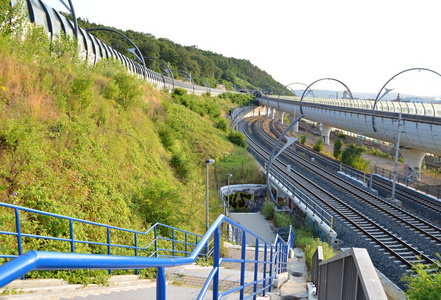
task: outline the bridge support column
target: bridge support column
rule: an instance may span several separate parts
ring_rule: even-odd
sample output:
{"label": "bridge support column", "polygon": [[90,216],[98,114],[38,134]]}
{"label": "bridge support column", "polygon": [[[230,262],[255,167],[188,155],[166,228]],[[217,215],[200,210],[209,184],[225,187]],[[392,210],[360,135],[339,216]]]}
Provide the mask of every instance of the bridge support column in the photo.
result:
{"label": "bridge support column", "polygon": [[271,114],[270,118],[273,120],[275,117],[276,109],[274,108],[271,109]]}
{"label": "bridge support column", "polygon": [[280,112],[280,124],[283,124],[284,120],[283,120],[285,113],[286,112]]}
{"label": "bridge support column", "polygon": [[421,165],[426,153],[418,150],[410,149],[401,149],[400,152],[404,159],[404,166],[403,175],[407,178],[413,180],[420,180],[421,176]]}
{"label": "bridge support column", "polygon": [[329,145],[329,141],[330,133],[333,128],[333,127],[322,125],[324,124],[320,124],[321,135],[324,139],[325,145]]}

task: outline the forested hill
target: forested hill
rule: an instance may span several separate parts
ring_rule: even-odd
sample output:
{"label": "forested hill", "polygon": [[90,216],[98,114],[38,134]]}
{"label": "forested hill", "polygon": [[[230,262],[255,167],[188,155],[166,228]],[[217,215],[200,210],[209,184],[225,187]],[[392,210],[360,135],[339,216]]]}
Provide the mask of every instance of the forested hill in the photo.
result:
{"label": "forested hill", "polygon": [[[223,55],[199,49],[197,46],[184,46],[163,38],[156,39],[152,34],[136,32],[131,30],[124,31],[116,28],[89,22],[83,19],[78,19],[79,26],[85,29],[98,27],[103,28],[109,28],[122,33],[132,40],[142,52],[144,56],[157,58],[169,64],[174,73],[174,77],[183,80],[187,79],[186,73],[191,74],[194,81],[198,84],[204,86],[205,78],[212,88],[216,88],[220,85],[224,85],[229,90],[243,88],[264,90],[265,89],[273,90],[278,93],[284,86],[273,79],[272,76],[254,65],[249,60],[224,57]],[[136,59],[127,49],[134,47],[123,37],[111,32],[105,31],[94,31],[93,34],[101,40],[119,51],[129,57]],[[163,73],[164,65],[153,59],[146,59],[146,63],[147,67],[159,73]]]}

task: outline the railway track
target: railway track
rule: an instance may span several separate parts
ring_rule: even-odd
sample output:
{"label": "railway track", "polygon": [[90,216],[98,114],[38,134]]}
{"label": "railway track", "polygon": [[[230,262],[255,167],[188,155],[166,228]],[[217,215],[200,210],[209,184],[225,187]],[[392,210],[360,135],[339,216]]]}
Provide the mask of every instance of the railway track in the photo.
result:
{"label": "railway track", "polygon": [[[403,200],[403,204],[417,213],[429,219],[441,226],[441,202],[405,187],[397,184],[395,194],[397,199]],[[296,148],[302,152],[323,162],[327,169],[329,169],[335,172],[341,169],[341,163],[323,154],[313,150],[299,143],[296,143]],[[391,192],[392,190],[392,186],[390,181],[384,178],[373,175],[372,180],[373,187],[382,189]],[[283,131],[280,124],[279,124],[273,120],[269,123],[270,136],[274,135],[277,139]],[[356,178],[363,179],[367,177],[365,173],[349,166],[345,166],[343,170]],[[408,204],[412,204],[412,206],[418,208],[410,208]]]}
{"label": "railway track", "polygon": [[[332,215],[338,218],[355,232],[370,240],[380,252],[386,253],[388,257],[393,257],[395,263],[409,271],[413,263],[418,262],[425,264],[430,264],[434,262],[432,258],[403,238],[396,232],[389,230],[382,224],[377,223],[374,219],[361,212],[356,208],[335,196],[306,176],[296,171],[286,172],[286,164],[281,160],[276,160],[273,165],[277,172],[308,192],[309,196],[322,206],[327,207]],[[395,222],[409,227],[414,233],[422,235],[437,247],[441,246],[441,230],[435,226],[408,213],[394,206],[379,200],[351,184],[344,181],[340,178],[336,178],[329,172],[318,167],[308,162],[303,162],[298,158],[292,157],[284,152],[281,159],[286,159],[313,169],[315,174],[328,184],[337,186],[371,209],[379,212]],[[269,137],[262,129],[258,120],[251,127],[242,122],[239,128],[246,134],[250,150],[267,160],[270,152],[269,148],[274,144],[274,139]],[[261,143],[255,142],[253,136],[257,135],[270,145],[268,149]]]}

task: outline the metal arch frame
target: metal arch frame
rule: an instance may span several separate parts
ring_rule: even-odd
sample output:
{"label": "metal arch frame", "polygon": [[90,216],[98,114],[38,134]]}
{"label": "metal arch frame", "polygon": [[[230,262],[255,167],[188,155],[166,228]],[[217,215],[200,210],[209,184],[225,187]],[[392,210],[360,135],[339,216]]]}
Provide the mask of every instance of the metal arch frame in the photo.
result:
{"label": "metal arch frame", "polygon": [[179,75],[179,71],[180,72],[188,76],[186,79],[187,80],[191,81],[190,82],[190,84],[194,85],[194,81],[193,81],[191,73],[188,73],[182,70],[178,69],[173,69],[173,71],[178,71],[178,75]]}
{"label": "metal arch frame", "polygon": [[[146,59],[152,59],[158,61],[166,66],[167,70],[167,71],[170,75],[171,76],[173,89],[174,89],[175,85],[175,80],[172,72],[168,64],[161,60],[155,57],[146,56],[142,56],[143,60]],[[165,78],[164,80],[164,85],[165,83]]]}
{"label": "metal arch frame", "polygon": [[103,31],[109,31],[120,35],[127,39],[135,48],[139,54],[139,57],[136,54],[135,56],[141,61],[143,65],[143,72],[144,80],[146,77],[146,68],[144,60],[140,58],[140,57],[144,57],[143,56],[141,52],[134,42],[125,35],[115,30],[107,28],[88,28],[90,29],[86,29],[86,32],[102,30]]}
{"label": "metal arch frame", "polygon": [[258,97],[259,94],[261,96],[259,97],[260,99],[263,94],[263,92],[259,90],[254,90],[251,94],[255,96],[256,97]]}
{"label": "metal arch frame", "polygon": [[288,131],[294,126],[294,124],[301,120],[304,116],[302,105],[303,99],[308,90],[310,90],[310,87],[316,83],[320,81],[327,80],[333,80],[338,82],[342,84],[348,91],[351,96],[352,100],[353,98],[352,93],[348,87],[341,81],[333,78],[323,78],[318,80],[317,80],[312,83],[308,86],[307,87],[302,94],[299,105],[300,109],[300,116],[295,119],[285,130],[279,137],[272,150],[269,158],[268,161],[266,169],[266,181],[267,189],[269,193],[272,200],[276,203],[277,203],[277,199],[274,198],[271,192],[271,189],[269,181],[269,175],[270,169],[272,162],[273,157],[278,146],[280,142]]}
{"label": "metal arch frame", "polygon": [[72,15],[73,20],[74,24],[74,34],[76,39],[78,39],[78,36],[79,28],[75,12],[74,7],[71,0],[68,0],[69,4],[69,6],[67,5],[66,4],[63,0],[59,0],[64,6]]}
{"label": "metal arch frame", "polygon": [[377,103],[378,102],[379,102],[384,95],[381,98],[380,95],[381,93],[385,88],[389,82],[396,78],[398,76],[406,72],[418,70],[421,71],[421,70],[430,72],[435,74],[441,77],[441,74],[437,72],[430,69],[424,68],[411,68],[402,71],[396,74],[387,81],[382,87],[378,93],[375,100],[372,110],[372,127],[374,132],[377,132],[377,130],[375,126],[375,110]]}
{"label": "metal arch frame", "polygon": [[[296,84],[300,84],[305,86],[306,88],[307,86],[307,85],[303,83],[299,82],[294,82],[292,83],[291,83],[287,85],[284,86],[284,89],[286,89],[291,85]],[[311,91],[310,89],[309,93],[311,93],[314,98],[315,96],[312,89]],[[280,93],[279,92],[278,99],[280,99],[281,93]],[[282,92],[284,90],[280,91]]]}
{"label": "metal arch frame", "polygon": [[211,87],[210,86],[208,82],[205,77],[198,76],[194,76],[191,78],[199,78],[204,79],[205,83],[205,85],[207,88],[207,92],[210,92]]}

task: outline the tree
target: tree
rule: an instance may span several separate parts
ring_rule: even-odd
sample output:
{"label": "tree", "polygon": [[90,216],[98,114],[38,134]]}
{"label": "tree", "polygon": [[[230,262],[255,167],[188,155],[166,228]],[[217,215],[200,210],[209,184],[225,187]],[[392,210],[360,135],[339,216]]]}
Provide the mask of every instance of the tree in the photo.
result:
{"label": "tree", "polygon": [[364,170],[368,167],[370,162],[362,158],[362,154],[366,151],[366,148],[361,146],[357,146],[354,144],[348,144],[345,150],[341,153],[340,160],[343,163],[352,167],[356,168],[360,170]]}
{"label": "tree", "polygon": [[325,146],[324,142],[320,137],[320,140],[319,138],[313,146],[313,149],[318,152],[323,152],[325,148]]}
{"label": "tree", "polygon": [[339,139],[337,139],[334,144],[334,152],[333,154],[336,159],[337,159],[340,157],[342,150],[341,152],[342,145],[343,147],[343,142]]}

